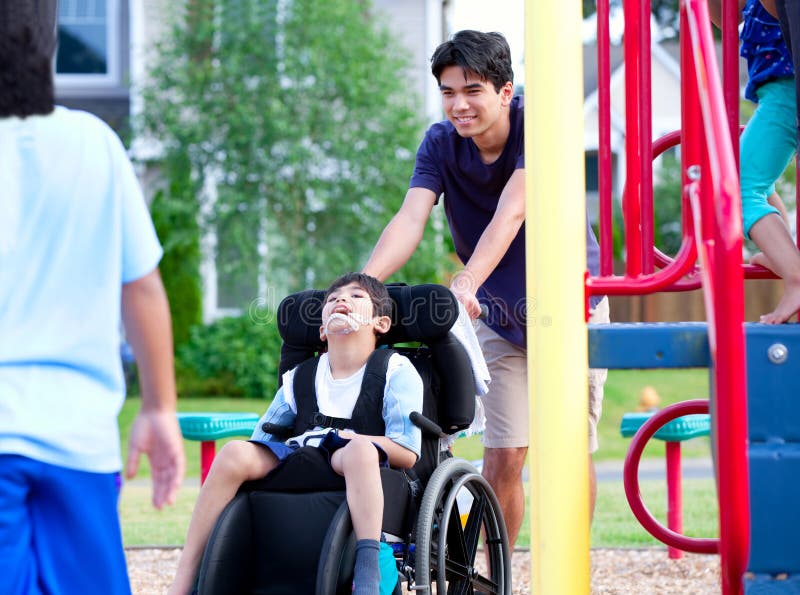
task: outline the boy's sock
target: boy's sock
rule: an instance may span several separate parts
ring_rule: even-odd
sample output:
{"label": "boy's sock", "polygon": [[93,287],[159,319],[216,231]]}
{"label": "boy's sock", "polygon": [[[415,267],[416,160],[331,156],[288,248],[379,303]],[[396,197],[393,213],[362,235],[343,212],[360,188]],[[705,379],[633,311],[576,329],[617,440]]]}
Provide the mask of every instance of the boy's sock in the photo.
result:
{"label": "boy's sock", "polygon": [[354,595],[377,595],[379,592],[380,578],[379,569],[379,543],[377,540],[365,539],[357,540],[355,552],[354,591]]}

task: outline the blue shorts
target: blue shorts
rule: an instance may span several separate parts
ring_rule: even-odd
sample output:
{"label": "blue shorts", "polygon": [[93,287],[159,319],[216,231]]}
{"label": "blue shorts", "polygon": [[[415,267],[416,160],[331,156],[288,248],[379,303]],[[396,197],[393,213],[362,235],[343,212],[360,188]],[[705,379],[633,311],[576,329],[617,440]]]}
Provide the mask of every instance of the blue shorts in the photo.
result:
{"label": "blue shorts", "polygon": [[89,473],[51,465],[18,455],[0,454],[0,593],[7,595],[28,595],[49,594],[70,595],[131,594],[117,510],[118,497],[117,473]]}
{"label": "blue shorts", "polygon": [[[332,454],[346,445],[350,440],[345,438],[341,438],[335,431],[331,430],[326,434],[317,447],[326,453],[329,464]],[[298,446],[290,445],[283,442],[259,440],[250,440],[250,441],[264,446],[270,450],[276,457],[279,463],[283,461],[296,450],[300,447]],[[381,467],[388,467],[388,455],[383,448],[373,442],[374,446],[378,450],[379,458],[379,463]]]}

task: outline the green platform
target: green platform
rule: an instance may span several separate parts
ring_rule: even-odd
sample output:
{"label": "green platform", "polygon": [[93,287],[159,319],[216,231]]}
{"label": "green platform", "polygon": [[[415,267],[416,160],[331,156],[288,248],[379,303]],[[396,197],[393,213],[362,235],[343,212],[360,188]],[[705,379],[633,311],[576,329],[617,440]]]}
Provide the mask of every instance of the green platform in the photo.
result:
{"label": "green platform", "polygon": [[[670,442],[678,442],[709,435],[710,431],[710,416],[706,414],[692,414],[683,416],[669,422],[663,426],[654,434],[654,438]],[[620,430],[623,437],[632,437],[639,429],[654,413],[648,412],[644,413],[627,413],[623,415]]]}
{"label": "green platform", "polygon": [[184,439],[199,441],[214,441],[218,439],[234,436],[250,436],[261,416],[255,413],[192,412],[193,413],[178,413],[177,416]]}

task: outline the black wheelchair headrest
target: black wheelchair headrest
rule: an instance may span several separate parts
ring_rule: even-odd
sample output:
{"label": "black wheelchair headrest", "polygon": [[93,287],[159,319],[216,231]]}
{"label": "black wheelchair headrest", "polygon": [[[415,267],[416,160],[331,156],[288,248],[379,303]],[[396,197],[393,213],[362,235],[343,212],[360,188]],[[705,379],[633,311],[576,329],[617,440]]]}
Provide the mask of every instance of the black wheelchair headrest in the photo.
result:
{"label": "black wheelchair headrest", "polygon": [[[379,338],[379,344],[394,344],[413,341],[423,342],[436,339],[446,335],[458,317],[458,304],[452,293],[444,286],[431,284],[413,286],[401,285],[387,285],[387,289],[392,300],[392,325],[390,331]],[[283,341],[293,347],[316,351],[323,349],[324,345],[319,336],[319,330],[322,323],[321,316],[325,291],[319,290],[305,290],[286,297],[278,306],[278,329]]]}
{"label": "black wheelchair headrest", "polygon": [[[393,345],[406,342],[428,342],[445,336],[458,318],[458,307],[456,299],[446,287],[434,284],[412,286],[391,284],[386,286],[392,301],[392,325],[389,331],[378,339],[378,345]],[[319,333],[325,290],[306,290],[285,297],[278,307],[278,330],[283,340],[279,369],[280,376],[303,361],[324,350],[325,344],[320,340]]]}

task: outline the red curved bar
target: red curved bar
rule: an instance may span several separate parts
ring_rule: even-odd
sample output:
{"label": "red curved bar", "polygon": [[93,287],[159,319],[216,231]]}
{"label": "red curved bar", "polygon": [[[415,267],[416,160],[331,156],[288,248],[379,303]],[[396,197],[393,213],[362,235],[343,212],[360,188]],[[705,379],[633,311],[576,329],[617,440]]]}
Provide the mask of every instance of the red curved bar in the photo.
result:
{"label": "red curved bar", "polygon": [[695,553],[719,553],[719,539],[711,538],[691,538],[671,530],[659,523],[643,503],[638,482],[638,468],[645,445],[662,426],[676,418],[686,415],[708,413],[709,409],[708,400],[689,400],[671,405],[656,413],[643,424],[632,439],[624,463],[624,486],[626,497],[634,515],[643,527],[654,537],[667,545],[683,551]]}

